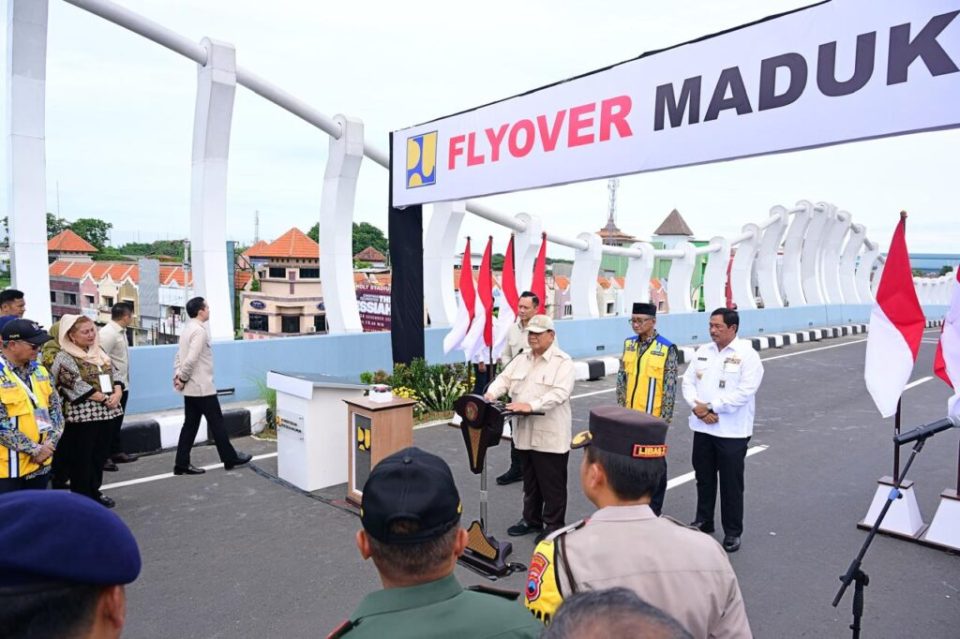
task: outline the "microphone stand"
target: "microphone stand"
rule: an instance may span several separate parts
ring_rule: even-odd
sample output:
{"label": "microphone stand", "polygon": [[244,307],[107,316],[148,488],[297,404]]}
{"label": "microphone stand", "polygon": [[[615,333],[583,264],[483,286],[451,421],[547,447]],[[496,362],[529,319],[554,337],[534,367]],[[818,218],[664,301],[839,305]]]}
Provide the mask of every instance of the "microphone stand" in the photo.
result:
{"label": "microphone stand", "polygon": [[859,552],[848,568],[845,574],[839,577],[842,584],[832,603],[832,607],[837,607],[849,585],[854,582],[854,595],[852,604],[853,622],[850,626],[853,639],[859,639],[864,605],[864,589],[869,583],[869,577],[861,568],[862,561],[883,520],[895,499],[901,498],[902,494],[899,490],[916,456],[923,448],[926,441],[933,433],[917,438],[910,456],[895,484],[888,495],[887,500],[869,532]]}

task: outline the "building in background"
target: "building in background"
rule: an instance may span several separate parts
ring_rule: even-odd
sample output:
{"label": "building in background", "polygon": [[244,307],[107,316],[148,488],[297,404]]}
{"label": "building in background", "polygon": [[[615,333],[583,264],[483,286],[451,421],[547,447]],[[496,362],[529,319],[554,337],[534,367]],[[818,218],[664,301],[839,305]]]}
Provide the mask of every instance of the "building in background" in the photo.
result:
{"label": "building in background", "polygon": [[68,229],[48,240],[48,262],[52,263],[59,259],[74,261],[89,261],[92,259],[91,254],[98,252],[96,248],[72,230]]}

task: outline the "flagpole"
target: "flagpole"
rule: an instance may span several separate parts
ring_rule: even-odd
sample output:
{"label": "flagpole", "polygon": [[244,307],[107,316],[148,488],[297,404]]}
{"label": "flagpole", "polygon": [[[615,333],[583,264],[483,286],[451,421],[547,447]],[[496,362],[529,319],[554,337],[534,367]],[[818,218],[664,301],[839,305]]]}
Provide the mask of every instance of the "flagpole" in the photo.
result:
{"label": "flagpole", "polygon": [[[900,458],[900,453],[899,446],[894,442],[894,461],[893,478],[895,479],[899,477]],[[894,435],[895,437],[901,433],[901,411],[902,397],[898,402],[895,417],[895,431]]]}

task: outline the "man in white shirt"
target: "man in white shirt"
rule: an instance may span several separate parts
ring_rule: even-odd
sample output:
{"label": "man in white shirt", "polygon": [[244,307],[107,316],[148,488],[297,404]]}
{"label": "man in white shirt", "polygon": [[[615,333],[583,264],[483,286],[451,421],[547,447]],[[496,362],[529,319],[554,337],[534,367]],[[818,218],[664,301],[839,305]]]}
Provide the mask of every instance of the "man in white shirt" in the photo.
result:
{"label": "man in white shirt", "polygon": [[[529,350],[528,337],[528,322],[536,314],[539,307],[539,297],[531,291],[525,291],[519,296],[517,312],[517,321],[510,327],[505,345],[500,358],[501,363],[504,368],[516,357],[524,351]],[[522,480],[523,474],[521,458],[511,437],[511,463],[508,470],[496,478],[497,485],[506,485]],[[514,426],[517,420],[512,420]]]}
{"label": "man in white shirt", "polygon": [[724,533],[723,547],[728,553],[740,549],[743,524],[744,463],[748,442],[752,435],[755,410],[755,395],[761,383],[764,371],[760,358],[749,342],[738,338],[739,316],[733,309],[719,308],[710,314],[709,331],[712,342],[698,348],[693,361],[683,375],[682,394],[692,411],[688,422],[694,433],[692,460],[696,476],[698,499],[695,521],[690,525],[712,534],[717,488],[719,475],[721,516]]}
{"label": "man in white shirt", "polygon": [[[115,381],[119,381],[123,387],[121,406],[125,415],[129,394],[129,355],[126,329],[132,323],[133,313],[131,306],[124,302],[119,302],[111,308],[111,320],[99,330],[100,345],[110,358],[113,366]],[[111,441],[110,456],[104,466],[104,470],[113,471],[118,470],[116,463],[128,463],[138,460],[138,455],[130,455],[122,450],[121,433],[122,424],[124,417],[120,417],[114,419],[111,425]]]}

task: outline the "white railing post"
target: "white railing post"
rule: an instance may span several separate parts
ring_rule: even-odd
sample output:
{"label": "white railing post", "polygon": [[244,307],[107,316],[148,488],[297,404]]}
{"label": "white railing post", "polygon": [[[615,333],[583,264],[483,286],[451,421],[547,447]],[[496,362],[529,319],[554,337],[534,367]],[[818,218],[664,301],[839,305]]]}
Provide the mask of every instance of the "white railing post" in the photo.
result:
{"label": "white railing post", "polygon": [[831,304],[842,304],[844,300],[841,282],[841,259],[843,244],[851,225],[851,214],[846,211],[832,212],[833,221],[827,231],[820,255],[821,263],[821,271],[826,303]]}
{"label": "white railing post", "polygon": [[784,240],[782,271],[783,292],[785,305],[793,307],[807,304],[803,289],[803,282],[801,264],[802,250],[806,231],[813,214],[813,205],[809,201],[801,200],[796,204],[800,210],[796,213]]}
{"label": "white railing post", "polygon": [[600,317],[597,296],[597,280],[602,257],[602,240],[599,235],[592,233],[580,233],[577,238],[586,242],[588,247],[584,250],[577,250],[575,254],[570,286],[570,297],[574,319],[591,319]]}
{"label": "white railing post", "polygon": [[824,203],[819,203],[814,207],[812,217],[807,227],[801,252],[801,273],[804,297],[807,303],[815,305],[824,304],[825,302],[820,274],[820,266],[819,255],[824,233],[830,214],[830,206]]}
{"label": "white railing post", "polygon": [[750,235],[736,247],[736,253],[733,259],[730,272],[730,282],[733,299],[739,310],[757,308],[752,282],[753,268],[760,236],[760,228],[755,224],[750,223],[743,226],[742,232]]}
{"label": "white railing post", "polygon": [[456,247],[462,221],[466,212],[465,203],[461,201],[436,203],[432,206],[433,210],[425,236],[424,247],[424,294],[432,327],[451,326],[457,314],[457,305],[453,277],[456,264]]}
{"label": "white railing post", "polygon": [[726,307],[726,286],[728,278],[728,268],[730,264],[730,243],[725,237],[717,236],[710,239],[710,244],[721,247],[708,255],[703,284],[704,301],[706,313],[718,308]]}
{"label": "white railing post", "polygon": [[329,334],[337,334],[362,332],[353,273],[353,254],[352,235],[357,183],[363,158],[364,138],[364,126],[362,121],[339,114],[333,117],[341,130],[340,139],[330,136],[321,199],[319,222],[319,263],[327,325]]}
{"label": "white railing post", "polygon": [[872,304],[875,300],[871,283],[871,274],[880,254],[879,245],[874,243],[865,242],[864,247],[866,249],[860,257],[856,272],[856,280],[858,296],[861,303],[867,303]]}
{"label": "white railing post", "polygon": [[840,282],[843,304],[857,304],[861,302],[857,288],[856,275],[857,257],[866,236],[866,230],[864,226],[859,224],[852,224],[850,228],[850,234],[842,254],[839,268]]}
{"label": "white railing post", "polygon": [[1,158],[5,196],[3,213],[8,219],[12,282],[13,286],[24,292],[27,305],[26,316],[48,327],[52,320],[49,279],[46,224],[45,119],[45,89],[48,0],[8,0],[4,9],[3,24],[5,36],[3,82],[4,101],[3,144],[6,149],[5,157]]}
{"label": "white railing post", "polygon": [[[534,265],[541,245],[543,228],[540,218],[526,213],[519,213],[515,217],[524,223],[525,229],[515,235],[515,249],[516,281],[519,293],[529,290],[532,281]],[[547,304],[546,299],[542,303]]]}
{"label": "white railing post", "polygon": [[650,280],[654,265],[654,248],[651,244],[644,242],[636,242],[631,245],[630,249],[642,252],[640,257],[629,257],[627,269],[625,276],[625,287],[623,293],[625,314],[631,314],[633,303],[650,303]]}
{"label": "white railing post", "polygon": [[234,336],[228,281],[226,250],[226,233],[227,173],[232,116],[236,85],[236,61],[235,50],[231,45],[204,38],[200,44],[207,50],[207,64],[199,67],[193,138],[191,192],[191,240],[195,294],[204,297],[212,311],[209,323],[211,337],[215,340],[232,340]]}
{"label": "white railing post", "polygon": [[759,291],[765,308],[780,308],[784,306],[779,283],[777,264],[780,246],[789,222],[789,215],[786,208],[778,205],[771,208],[769,216],[777,218],[763,232],[755,264],[755,268]]}
{"label": "white railing post", "polygon": [[681,241],[673,248],[683,252],[683,258],[673,258],[670,268],[667,287],[669,304],[671,313],[681,312],[679,313],[693,312],[694,310],[691,300],[691,292],[692,280],[697,260],[696,249],[692,244],[686,241]]}

